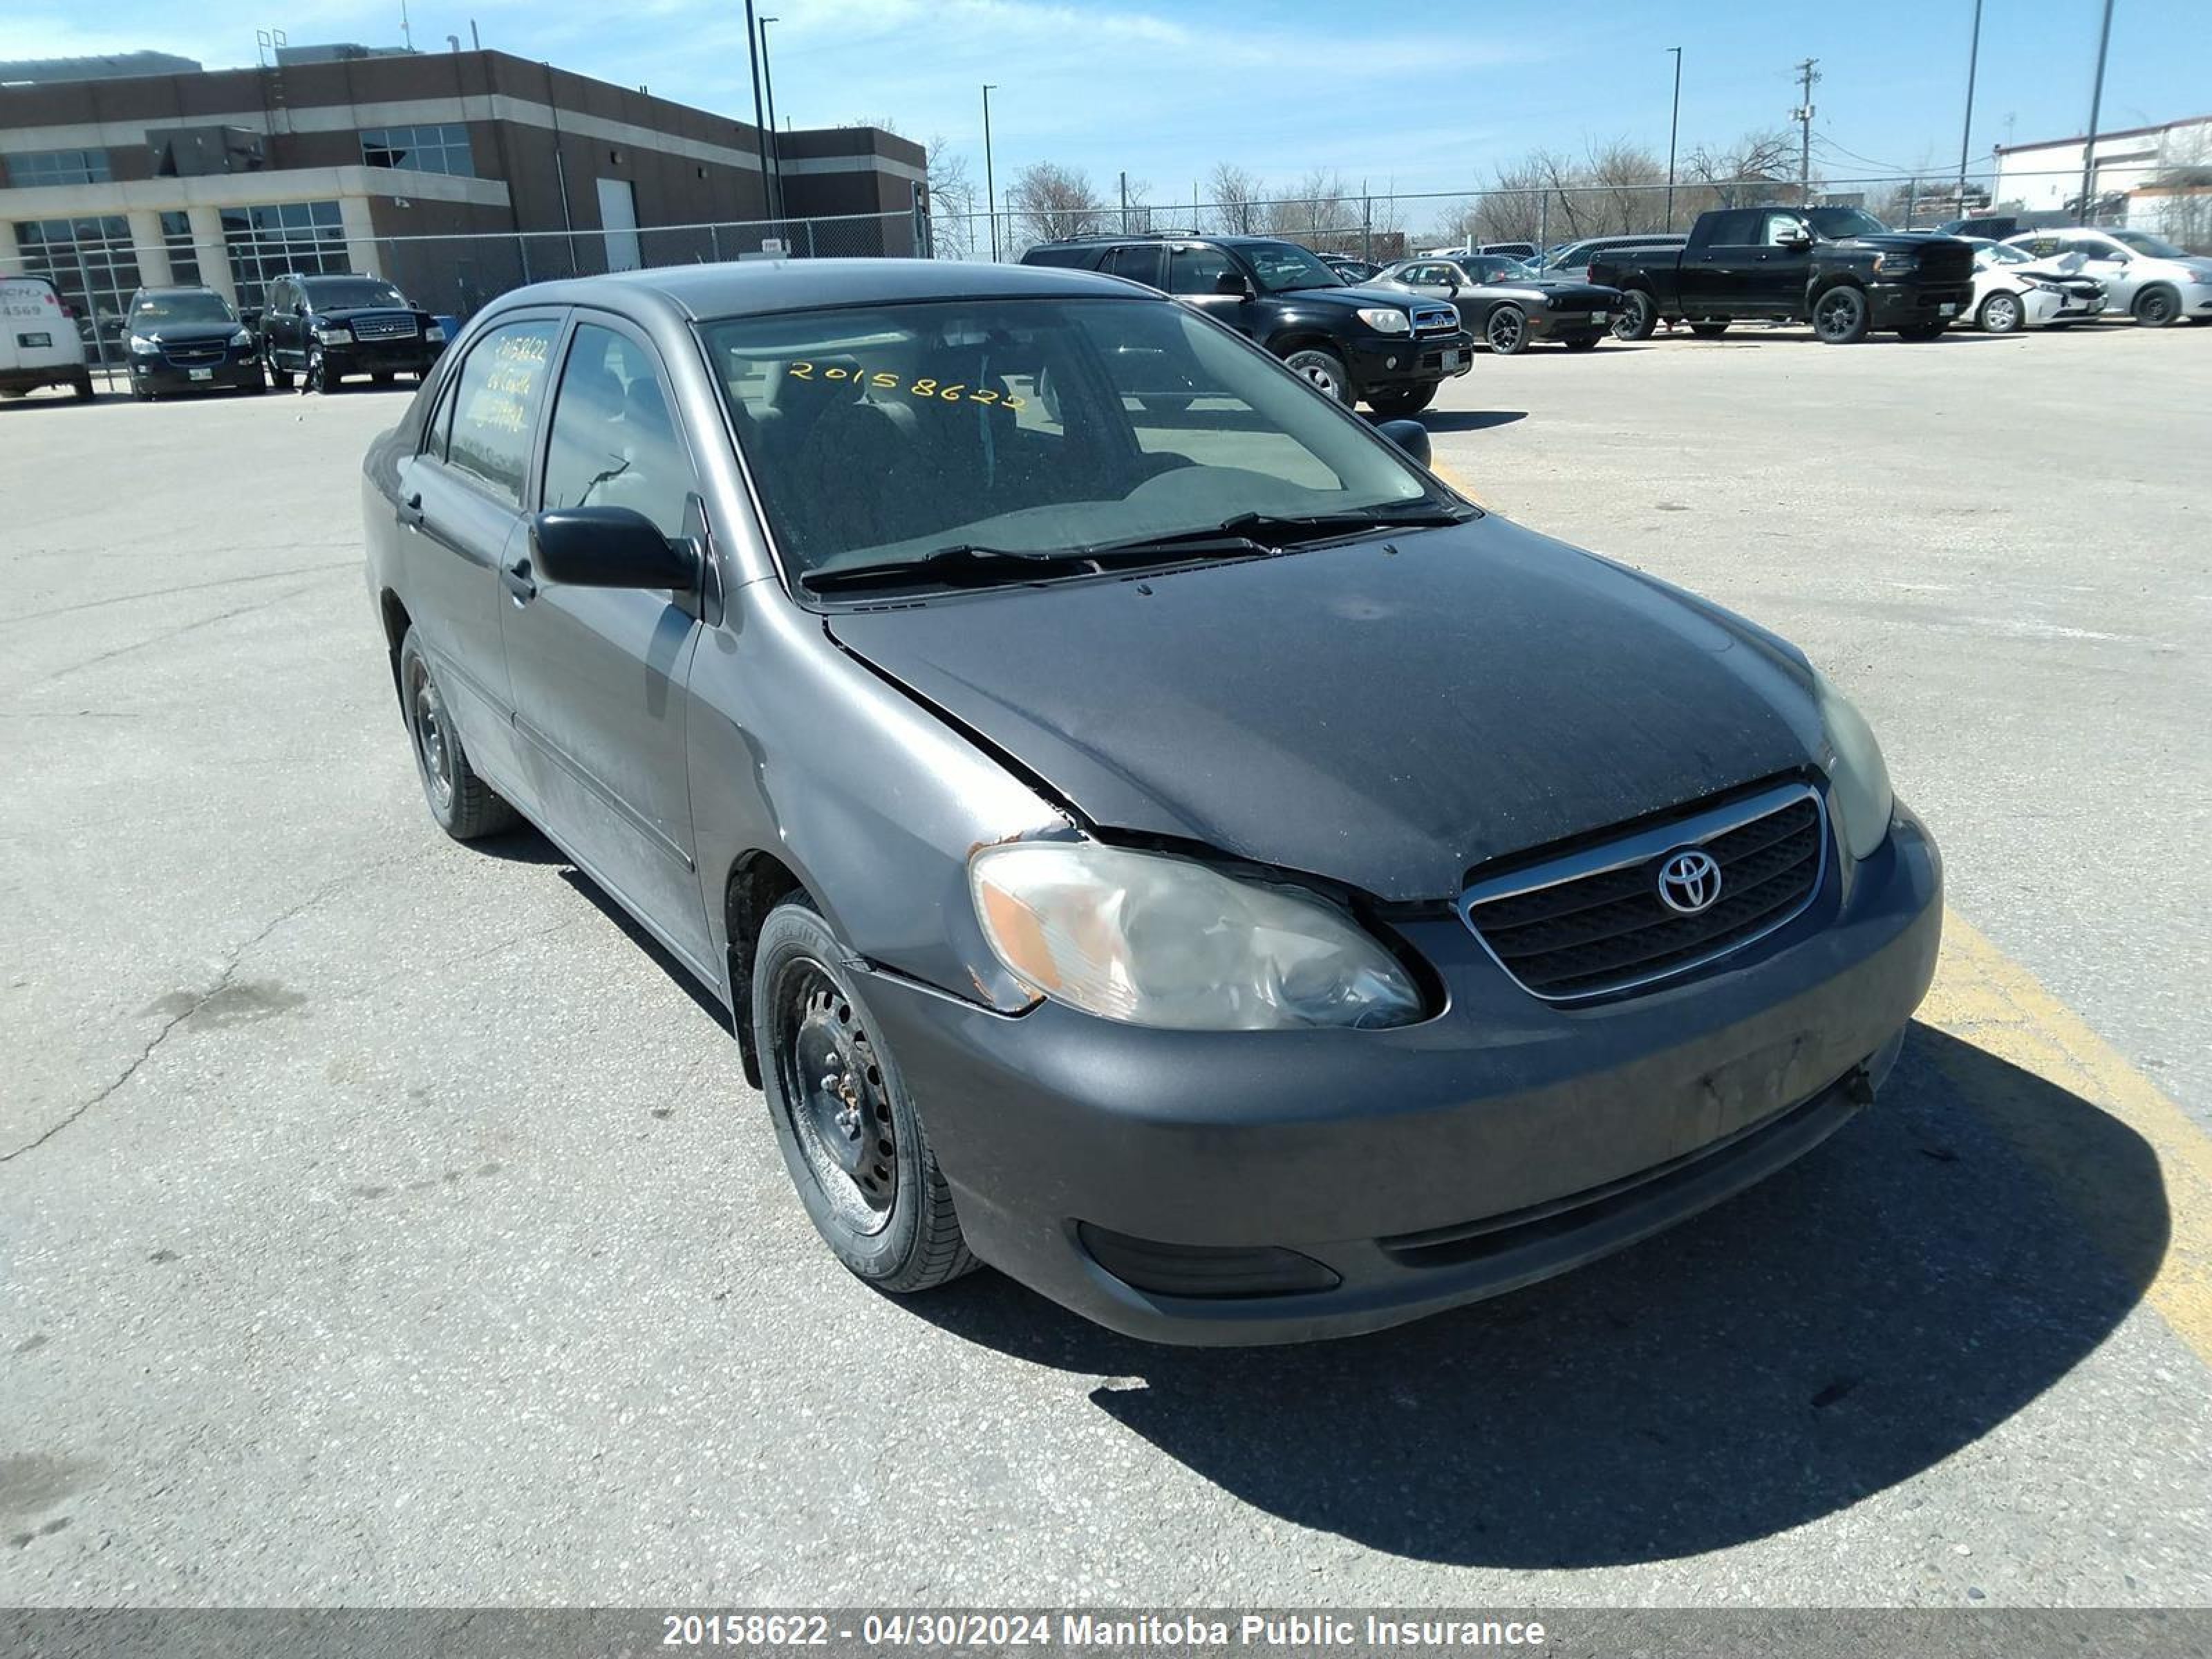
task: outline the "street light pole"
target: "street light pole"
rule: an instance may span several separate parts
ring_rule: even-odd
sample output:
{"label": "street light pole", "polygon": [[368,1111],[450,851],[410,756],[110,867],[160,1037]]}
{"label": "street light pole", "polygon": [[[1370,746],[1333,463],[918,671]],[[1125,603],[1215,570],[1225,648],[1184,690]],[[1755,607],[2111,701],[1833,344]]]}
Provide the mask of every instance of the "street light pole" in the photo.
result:
{"label": "street light pole", "polygon": [[1000,259],[1000,248],[996,213],[991,131],[989,93],[995,88],[995,82],[982,85],[982,106],[987,183],[987,212],[988,216],[991,256],[994,263]]}
{"label": "street light pole", "polygon": [[766,134],[773,186],[773,215],[780,220],[787,214],[781,172],[781,156],[773,90],[772,65],[768,40],[768,26],[781,21],[775,15],[763,15],[759,20],[758,31],[760,63],[766,98]]}
{"label": "street light pole", "polygon": [[2095,210],[2091,194],[2094,187],[2095,148],[2113,6],[2112,0],[2105,1],[2088,126],[2085,143],[2080,217],[2084,223],[2091,222]]}
{"label": "street light pole", "polygon": [[1957,196],[1956,217],[1964,218],[1967,214],[1965,197],[1972,127],[1983,0],[1975,0],[1970,50],[1969,71],[1966,90],[1965,120],[1962,132]]}
{"label": "street light pole", "polygon": [[763,206],[771,218],[775,210],[768,198],[767,141],[764,135],[760,69],[759,36],[754,0],[745,0],[745,14],[748,33],[748,54],[754,106],[757,154],[763,167]]}
{"label": "street light pole", "polygon": [[1674,222],[1674,203],[1682,58],[1682,47],[1668,48],[1674,58],[1673,113],[1670,122],[1670,133],[1666,208],[1668,232],[1672,233]]}

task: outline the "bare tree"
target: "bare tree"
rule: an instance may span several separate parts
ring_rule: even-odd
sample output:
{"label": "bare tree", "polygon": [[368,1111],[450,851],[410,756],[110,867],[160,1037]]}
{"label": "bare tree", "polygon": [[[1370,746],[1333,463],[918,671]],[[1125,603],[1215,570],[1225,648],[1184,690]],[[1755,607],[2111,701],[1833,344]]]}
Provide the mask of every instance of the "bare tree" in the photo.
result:
{"label": "bare tree", "polygon": [[977,217],[981,210],[965,155],[953,152],[942,135],[932,138],[927,147],[927,181],[933,242],[939,257],[965,258],[971,257],[977,242]]}
{"label": "bare tree", "polygon": [[[1349,240],[1356,243],[1359,218],[1358,203],[1346,200],[1350,194],[1340,174],[1332,170],[1315,169],[1305,174],[1282,196],[1267,204],[1267,228],[1273,234],[1298,241],[1318,251],[1343,251],[1334,245]],[[1354,234],[1349,239],[1343,234],[1349,229]]]}
{"label": "bare tree", "polygon": [[1773,198],[1778,185],[1794,182],[1799,148],[1788,134],[1777,131],[1747,133],[1734,145],[1717,149],[1701,145],[1692,150],[1682,172],[1699,186],[1690,197],[1691,210],[1754,204]]}
{"label": "bare tree", "polygon": [[1217,162],[1207,177],[1206,187],[1212,200],[1214,222],[1224,234],[1250,234],[1261,228],[1261,181],[1256,175],[1229,161]]}
{"label": "bare tree", "polygon": [[1045,161],[1031,164],[1015,174],[1005,194],[1006,210],[1015,216],[1017,225],[1032,240],[1055,240],[1097,232],[1105,220],[1105,205],[1085,173]]}

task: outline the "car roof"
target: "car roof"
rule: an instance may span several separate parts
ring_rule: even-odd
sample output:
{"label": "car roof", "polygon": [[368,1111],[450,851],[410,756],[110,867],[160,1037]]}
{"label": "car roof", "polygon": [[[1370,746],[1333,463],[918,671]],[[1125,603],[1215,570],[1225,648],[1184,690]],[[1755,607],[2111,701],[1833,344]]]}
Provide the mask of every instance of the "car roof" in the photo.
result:
{"label": "car roof", "polygon": [[138,294],[149,296],[155,295],[212,293],[216,292],[208,284],[173,284],[143,285],[137,290]]}
{"label": "car roof", "polygon": [[1060,267],[909,258],[854,258],[763,261],[670,266],[556,281],[509,291],[496,305],[502,312],[518,305],[606,304],[616,296],[689,320],[870,304],[988,298],[1026,298],[1085,295],[1165,297],[1123,280]]}

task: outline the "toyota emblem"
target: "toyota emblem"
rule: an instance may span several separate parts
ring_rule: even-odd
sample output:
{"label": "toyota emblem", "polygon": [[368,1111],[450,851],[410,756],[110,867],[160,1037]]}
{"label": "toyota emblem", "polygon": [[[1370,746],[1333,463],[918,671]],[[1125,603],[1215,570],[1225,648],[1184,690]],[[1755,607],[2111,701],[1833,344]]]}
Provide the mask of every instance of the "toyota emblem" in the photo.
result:
{"label": "toyota emblem", "polygon": [[1658,898],[1671,910],[1687,916],[1699,914],[1710,908],[1718,898],[1722,887],[1722,872],[1716,859],[1700,848],[1686,848],[1668,856],[1660,866],[1656,884]]}

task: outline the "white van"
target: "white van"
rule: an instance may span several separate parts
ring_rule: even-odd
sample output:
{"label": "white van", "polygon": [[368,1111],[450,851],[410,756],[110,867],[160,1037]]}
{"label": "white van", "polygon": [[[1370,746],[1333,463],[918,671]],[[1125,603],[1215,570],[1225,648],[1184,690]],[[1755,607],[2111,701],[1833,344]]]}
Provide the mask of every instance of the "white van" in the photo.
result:
{"label": "white van", "polygon": [[45,386],[69,386],[80,400],[90,400],[94,393],[77,324],[48,278],[38,276],[0,275],[0,398],[14,398]]}

